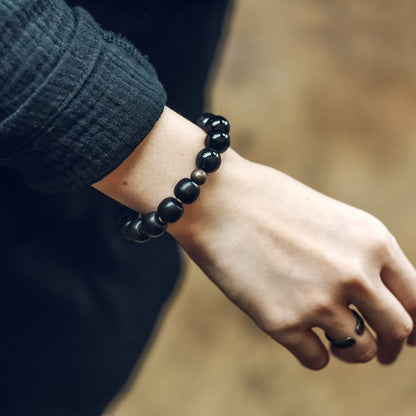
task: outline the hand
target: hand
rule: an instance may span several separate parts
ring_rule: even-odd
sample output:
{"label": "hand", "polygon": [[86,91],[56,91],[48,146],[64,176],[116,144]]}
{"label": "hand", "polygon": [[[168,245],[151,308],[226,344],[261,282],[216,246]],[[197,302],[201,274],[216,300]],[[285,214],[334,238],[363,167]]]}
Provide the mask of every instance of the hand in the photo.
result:
{"label": "hand", "polygon": [[[411,316],[416,317],[416,272],[384,225],[371,215],[325,196],[274,169],[249,162],[230,150],[224,156],[222,166],[202,188],[199,200],[186,208],[184,217],[177,223],[170,226],[170,230],[193,259],[216,285],[269,335],[292,352],[304,366],[318,370],[327,364],[329,355],[326,347],[313,330],[314,326],[321,328],[333,338],[355,337],[356,344],[346,349],[332,347],[331,352],[342,360],[352,362],[365,362],[377,355],[381,363],[390,363],[395,360],[407,338],[414,344],[416,339]],[[376,339],[367,328],[361,336],[355,333],[356,318],[349,309],[353,304],[376,334]]]}
{"label": "hand", "polygon": [[[357,343],[348,349],[331,348],[332,353],[347,362],[365,362],[377,355],[381,363],[389,363],[395,360],[407,338],[411,344],[416,344],[416,331],[412,331],[416,310],[416,272],[386,228],[373,216],[325,196],[276,170],[247,161],[230,149],[224,153],[221,168],[209,176],[197,201],[185,207],[185,215],[176,223],[170,224],[168,229],[212,281],[268,334],[291,351],[307,367],[318,370],[328,363],[329,352],[312,328],[320,327],[335,339],[353,336]],[[170,195],[177,181],[190,173],[195,165],[195,156],[204,144],[205,132],[166,107],[162,116],[143,143],[118,167],[94,186],[111,197],[140,212],[150,212],[164,198]],[[376,339],[367,328],[361,336],[355,333],[356,318],[348,308],[353,304],[374,331]]]}

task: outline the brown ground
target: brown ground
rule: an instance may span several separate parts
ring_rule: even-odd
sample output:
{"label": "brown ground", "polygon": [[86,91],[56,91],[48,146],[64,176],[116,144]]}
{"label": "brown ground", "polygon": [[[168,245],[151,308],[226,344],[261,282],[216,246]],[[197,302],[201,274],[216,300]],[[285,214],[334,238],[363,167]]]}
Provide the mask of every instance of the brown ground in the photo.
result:
{"label": "brown ground", "polygon": [[[374,213],[391,229],[412,261],[416,263],[416,229],[414,215],[416,211],[416,2],[412,0],[265,0],[261,1],[239,0],[235,11],[231,33],[215,82],[212,107],[218,113],[227,114],[232,122],[234,147],[247,157],[276,167],[328,194]],[[171,307],[139,376],[124,399],[108,412],[108,416],[246,416],[316,416],[320,415],[411,416],[416,415],[416,350],[407,349],[393,367],[383,367],[375,362],[364,365],[346,365],[334,359],[326,370],[314,373],[301,367],[291,355],[264,335],[207,280],[194,266],[190,265],[182,289]]]}

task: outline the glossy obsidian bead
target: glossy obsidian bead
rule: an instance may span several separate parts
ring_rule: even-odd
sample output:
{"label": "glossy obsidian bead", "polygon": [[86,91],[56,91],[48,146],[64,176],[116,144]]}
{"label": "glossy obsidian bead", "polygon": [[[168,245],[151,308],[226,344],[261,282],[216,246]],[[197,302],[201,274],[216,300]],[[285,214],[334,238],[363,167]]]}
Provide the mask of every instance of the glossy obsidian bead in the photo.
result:
{"label": "glossy obsidian bead", "polygon": [[198,119],[196,123],[198,126],[204,130],[205,130],[208,124],[210,119],[213,117],[215,117],[213,114],[209,113],[203,113]]}
{"label": "glossy obsidian bead", "polygon": [[142,221],[140,217],[135,219],[131,220],[125,222],[121,229],[121,235],[128,240],[138,243],[142,243],[146,242],[151,238],[142,231]]}
{"label": "glossy obsidian bead", "polygon": [[206,124],[206,127],[203,129],[208,133],[213,130],[220,130],[226,132],[224,133],[229,133],[230,129],[230,125],[229,121],[225,118],[221,116],[214,116],[210,117]]}
{"label": "glossy obsidian bead", "polygon": [[158,215],[156,211],[151,212],[146,214],[142,217],[142,223],[141,227],[142,231],[150,237],[157,237],[163,234],[166,230],[167,224],[163,223],[159,220]]}
{"label": "glossy obsidian bead", "polygon": [[173,223],[179,220],[183,214],[184,210],[183,205],[180,201],[172,197],[168,197],[163,200],[159,205],[157,209],[157,215],[163,222],[168,223]]}
{"label": "glossy obsidian bead", "polygon": [[177,198],[181,201],[186,204],[190,204],[195,201],[198,197],[200,193],[200,189],[197,183],[188,178],[184,178],[179,181],[176,185],[174,189],[174,193]]}
{"label": "glossy obsidian bead", "polygon": [[229,134],[224,131],[220,130],[212,130],[207,134],[206,138],[205,143],[207,147],[210,147],[216,150],[220,153],[222,153],[227,150],[230,145],[230,138]]}
{"label": "glossy obsidian bead", "polygon": [[196,160],[197,167],[203,170],[208,173],[214,172],[220,167],[221,161],[221,157],[219,153],[215,149],[211,148],[205,148],[198,153]]}
{"label": "glossy obsidian bead", "polygon": [[199,185],[201,185],[205,183],[208,175],[207,174],[205,171],[199,168],[193,170],[190,176],[191,180],[198,184]]}
{"label": "glossy obsidian bead", "polygon": [[[124,221],[120,223],[121,226],[120,231],[123,237],[127,239],[131,239],[129,237],[129,228],[133,220],[131,219]],[[122,221],[121,219],[120,221]]]}

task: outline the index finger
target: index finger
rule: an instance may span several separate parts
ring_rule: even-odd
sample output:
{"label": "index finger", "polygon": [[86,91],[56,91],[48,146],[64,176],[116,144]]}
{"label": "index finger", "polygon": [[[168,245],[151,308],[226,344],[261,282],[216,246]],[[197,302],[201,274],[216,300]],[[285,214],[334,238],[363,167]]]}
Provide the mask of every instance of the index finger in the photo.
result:
{"label": "index finger", "polygon": [[[392,249],[391,253],[387,258],[380,275],[384,284],[403,306],[411,317],[414,323],[416,323],[416,271],[414,267],[405,255],[395,239],[392,244]],[[413,330],[409,336],[408,341],[409,345],[416,345],[416,326],[415,324]]]}
{"label": "index finger", "polygon": [[378,285],[369,293],[364,296],[361,294],[353,294],[353,303],[362,313],[369,324],[377,334],[378,358],[381,363],[388,364],[394,361],[401,350],[413,327],[412,319],[403,306],[398,300],[380,280]]}

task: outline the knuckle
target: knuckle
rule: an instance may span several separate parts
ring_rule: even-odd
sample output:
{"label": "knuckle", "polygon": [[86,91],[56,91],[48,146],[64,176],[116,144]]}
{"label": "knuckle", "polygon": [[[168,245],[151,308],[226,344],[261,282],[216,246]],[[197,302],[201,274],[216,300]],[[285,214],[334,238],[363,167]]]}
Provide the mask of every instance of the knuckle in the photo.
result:
{"label": "knuckle", "polygon": [[363,286],[363,282],[362,275],[359,271],[358,268],[356,269],[350,269],[346,274],[344,280],[344,284],[346,288],[354,292],[358,290]]}
{"label": "knuckle", "polygon": [[387,228],[378,220],[376,220],[376,225],[372,231],[371,237],[369,240],[371,253],[377,258],[384,259],[389,256],[391,252],[395,242],[394,238]]}
{"label": "knuckle", "polygon": [[366,252],[372,256],[373,258],[381,260],[385,256],[390,256],[397,242],[386,226],[377,218],[365,212],[361,219],[355,223],[354,231],[355,235],[361,243]]}
{"label": "knuckle", "polygon": [[367,297],[371,297],[373,293],[372,284],[371,280],[367,277],[367,273],[363,269],[363,268],[358,265],[351,267],[349,271],[348,271],[344,280],[344,285],[347,293],[361,294]]}
{"label": "knuckle", "polygon": [[287,314],[283,316],[279,316],[275,314],[270,314],[270,313],[263,316],[260,321],[259,325],[263,331],[270,335],[274,338],[278,338],[284,335],[296,333],[302,330],[302,322],[298,317]]}
{"label": "knuckle", "polygon": [[332,304],[329,300],[325,300],[325,301],[319,303],[313,308],[311,312],[312,312],[314,316],[318,316],[323,320],[329,320],[334,321],[338,319],[339,312],[338,314],[338,312],[339,306],[332,302]]}
{"label": "knuckle", "polygon": [[413,328],[413,325],[410,320],[407,322],[403,322],[399,325],[395,325],[397,326],[392,330],[390,335],[393,342],[398,343],[400,343],[406,340],[411,333]]}
{"label": "knuckle", "polygon": [[266,333],[270,335],[274,333],[279,332],[280,328],[280,323],[279,325],[280,319],[275,315],[268,311],[264,311],[259,317],[256,322],[259,327]]}

